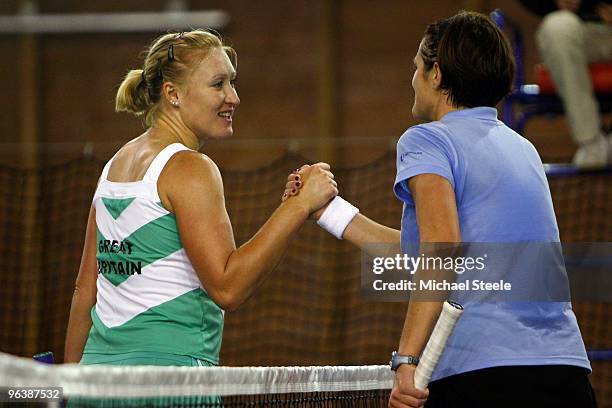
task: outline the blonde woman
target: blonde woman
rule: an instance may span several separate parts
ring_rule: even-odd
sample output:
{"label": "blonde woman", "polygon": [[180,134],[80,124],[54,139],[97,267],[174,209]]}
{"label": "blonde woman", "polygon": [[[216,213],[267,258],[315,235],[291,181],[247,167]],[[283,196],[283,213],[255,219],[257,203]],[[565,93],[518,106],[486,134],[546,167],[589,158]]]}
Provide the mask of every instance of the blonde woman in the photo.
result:
{"label": "blonde woman", "polygon": [[224,139],[233,135],[233,116],[240,102],[235,86],[237,60],[235,51],[210,32],[197,30],[191,32],[162,35],[148,49],[143,68],[130,71],[119,88],[116,99],[116,109],[144,117],[147,130],[121,148],[105,166],[95,193],[89,217],[83,254],[72,303],[65,348],[65,361],[92,364],[197,366],[218,364],[223,327],[223,311],[236,308],[247,299],[280,260],[289,243],[307,218],[337,194],[336,184],[326,163],[310,167],[300,174],[301,194],[281,204],[251,240],[236,249],[231,223],[225,207],[223,185],[219,170],[211,159],[198,151],[206,139]]}

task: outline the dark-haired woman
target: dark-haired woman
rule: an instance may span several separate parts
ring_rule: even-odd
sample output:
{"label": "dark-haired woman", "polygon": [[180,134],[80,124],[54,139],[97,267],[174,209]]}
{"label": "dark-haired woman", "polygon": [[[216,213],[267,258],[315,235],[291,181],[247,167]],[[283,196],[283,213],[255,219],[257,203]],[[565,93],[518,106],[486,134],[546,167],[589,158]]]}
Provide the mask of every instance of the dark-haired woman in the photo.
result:
{"label": "dark-haired woman", "polygon": [[[401,231],[382,226],[356,212],[353,206],[337,196],[321,214],[318,223],[339,238],[344,238],[366,250],[372,249],[372,243],[401,243],[403,250],[421,243],[495,243],[500,246],[527,241],[557,243],[560,239],[547,179],[539,156],[532,144],[497,119],[496,104],[510,91],[514,70],[514,61],[506,38],[486,16],[475,13],[463,12],[428,26],[414,59],[415,72],[412,81],[415,97],[412,115],[426,123],[409,128],[400,138],[397,148],[397,170],[394,192],[404,204]],[[433,374],[428,392],[414,388],[414,371],[441,309],[442,302],[410,301],[398,350],[392,368],[396,370],[396,379],[389,403],[391,407],[453,408],[458,407],[595,407],[594,397],[588,378],[590,366],[575,316],[569,302],[473,302],[467,305]],[[536,274],[544,271],[512,270],[511,280],[539,283]],[[290,197],[298,187],[290,178],[285,194]]]}

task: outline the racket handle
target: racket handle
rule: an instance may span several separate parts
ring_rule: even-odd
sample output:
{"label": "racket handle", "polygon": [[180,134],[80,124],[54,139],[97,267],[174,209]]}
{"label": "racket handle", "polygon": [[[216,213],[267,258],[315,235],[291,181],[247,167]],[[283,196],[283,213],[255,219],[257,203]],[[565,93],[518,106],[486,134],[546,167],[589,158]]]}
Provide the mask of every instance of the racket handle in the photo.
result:
{"label": "racket handle", "polygon": [[446,301],[443,305],[441,313],[430,337],[422,354],[414,375],[414,384],[417,389],[426,389],[430,381],[433,372],[445,348],[447,341],[463,311],[463,307],[456,302]]}

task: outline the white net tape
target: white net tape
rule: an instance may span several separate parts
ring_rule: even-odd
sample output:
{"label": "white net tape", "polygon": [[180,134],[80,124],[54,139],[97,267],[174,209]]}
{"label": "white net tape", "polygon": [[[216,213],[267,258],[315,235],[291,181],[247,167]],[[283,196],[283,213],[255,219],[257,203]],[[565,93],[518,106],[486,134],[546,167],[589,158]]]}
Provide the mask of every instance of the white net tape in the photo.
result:
{"label": "white net tape", "polygon": [[19,387],[63,387],[64,396],[108,397],[145,397],[215,395],[219,396],[236,395],[278,394],[300,392],[324,392],[389,389],[393,386],[393,373],[387,365],[359,366],[258,367],[170,367],[148,366],[82,366],[74,364],[58,365],[49,365],[22,358],[0,352],[0,388]]}

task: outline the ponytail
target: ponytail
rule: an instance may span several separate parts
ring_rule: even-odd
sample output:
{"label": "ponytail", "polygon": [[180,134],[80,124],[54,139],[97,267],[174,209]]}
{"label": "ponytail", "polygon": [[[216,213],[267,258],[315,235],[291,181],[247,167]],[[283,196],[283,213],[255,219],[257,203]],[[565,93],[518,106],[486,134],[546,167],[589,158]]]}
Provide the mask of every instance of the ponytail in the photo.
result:
{"label": "ponytail", "polygon": [[118,112],[127,112],[132,113],[138,116],[143,115],[147,111],[151,104],[151,101],[148,92],[146,82],[144,79],[142,69],[137,69],[135,70],[130,70],[125,77],[120,86],[117,93],[115,103],[115,110]]}

